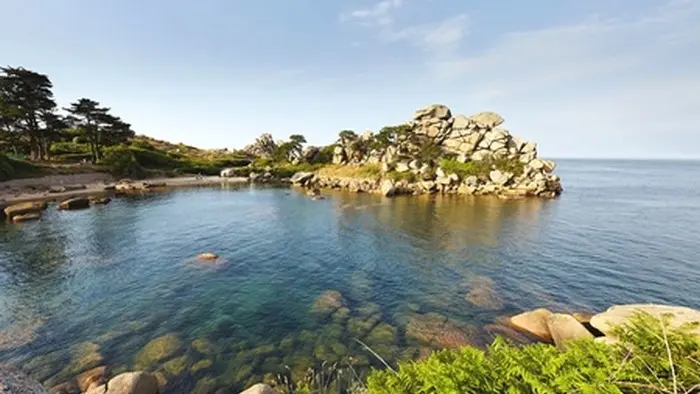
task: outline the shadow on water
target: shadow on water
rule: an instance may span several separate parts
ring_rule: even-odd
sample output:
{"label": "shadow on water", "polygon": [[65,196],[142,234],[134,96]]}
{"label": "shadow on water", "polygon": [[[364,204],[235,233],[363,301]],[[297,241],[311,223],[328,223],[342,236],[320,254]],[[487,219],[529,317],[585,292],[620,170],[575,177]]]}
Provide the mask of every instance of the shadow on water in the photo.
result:
{"label": "shadow on water", "polygon": [[[653,301],[698,306],[696,263],[688,259],[700,236],[696,227],[698,216],[692,190],[673,189],[684,210],[656,205],[659,196],[620,198],[626,193],[603,180],[602,189],[617,196],[607,210],[604,196],[594,186],[584,164],[562,164],[563,179],[573,178],[572,192],[554,201],[432,196],[385,198],[372,195],[326,192],[327,200],[312,201],[299,190],[251,186],[188,189],[115,199],[110,205],[77,212],[47,211],[41,221],[19,225],[0,225],[0,362],[13,362],[50,386],[100,363],[116,371],[139,368],[157,372],[172,392],[235,390],[268,374],[289,371],[297,377],[321,361],[351,363],[360,371],[379,362],[353,340],[360,339],[391,363],[416,357],[435,347],[483,342],[487,331],[500,332],[499,318],[531,308],[599,310],[612,303]],[[216,253],[226,264],[209,267],[187,263],[203,252]]]}

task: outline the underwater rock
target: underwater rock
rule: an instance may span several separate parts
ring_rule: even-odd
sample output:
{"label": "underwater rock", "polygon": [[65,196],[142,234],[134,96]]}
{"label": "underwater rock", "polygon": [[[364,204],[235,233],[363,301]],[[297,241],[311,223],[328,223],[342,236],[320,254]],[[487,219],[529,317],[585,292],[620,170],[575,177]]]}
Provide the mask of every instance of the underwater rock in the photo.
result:
{"label": "underwater rock", "polygon": [[145,369],[157,362],[168,359],[178,352],[182,346],[182,341],[175,334],[169,334],[154,339],[144,346],[144,348],[135,356],[134,363],[137,369]]}
{"label": "underwater rock", "polygon": [[279,347],[282,351],[287,352],[289,352],[293,350],[295,346],[295,340],[293,336],[289,335],[289,336],[285,337],[280,343]]}
{"label": "underwater rock", "polygon": [[70,382],[65,382],[52,387],[49,391],[50,394],[73,394],[84,391],[79,389],[73,381],[68,381]]}
{"label": "underwater rock", "polygon": [[325,362],[332,364],[339,361],[340,357],[335,353],[333,351],[330,345],[326,344],[319,344],[314,348],[313,355],[320,363]]}
{"label": "underwater rock", "polygon": [[214,344],[205,338],[198,338],[191,343],[191,347],[196,351],[204,355],[214,355],[216,352],[216,348]]}
{"label": "underwater rock", "polygon": [[494,284],[492,280],[485,276],[475,276],[470,282],[470,290],[466,296],[466,300],[475,305],[482,308],[495,310],[499,310],[503,308],[503,302],[494,289]]}
{"label": "underwater rock", "polygon": [[111,202],[111,198],[107,197],[101,197],[93,196],[89,198],[90,203],[93,205],[105,205],[110,203]]}
{"label": "underwater rock", "polygon": [[207,376],[198,380],[194,388],[189,394],[207,394],[212,393],[216,386],[216,381],[212,376]]}
{"label": "underwater rock", "polygon": [[178,376],[182,374],[186,370],[189,363],[189,358],[185,355],[180,357],[175,358],[168,361],[163,364],[163,367],[166,372],[172,376]]}
{"label": "underwater rock", "polygon": [[357,315],[361,317],[367,317],[381,313],[380,312],[380,307],[378,304],[374,303],[366,303],[357,309]]}
{"label": "underwater rock", "polygon": [[552,314],[552,312],[546,309],[541,308],[536,310],[523,313],[510,318],[510,323],[517,328],[533,335],[544,341],[553,341],[547,325],[547,320]]}
{"label": "underwater rock", "polygon": [[415,314],[409,317],[406,329],[406,337],[410,338],[422,343],[435,345],[442,348],[456,348],[471,345],[472,341],[469,336],[473,334],[474,328],[470,326],[462,326],[450,320],[445,316],[435,313],[429,313],[425,314]]}
{"label": "underwater rock", "polygon": [[40,318],[25,322],[23,322],[12,326],[5,330],[0,330],[0,351],[12,349],[23,346],[32,342],[36,339],[36,331],[46,323],[46,319]]}
{"label": "underwater rock", "polygon": [[327,290],[320,295],[315,301],[312,307],[311,311],[316,314],[323,315],[329,315],[337,310],[342,307],[346,306],[346,301],[342,294],[338,291],[332,290]]}
{"label": "underwater rock", "polygon": [[383,322],[377,325],[374,329],[367,334],[364,340],[370,346],[378,344],[394,344],[396,341],[397,329],[387,323]]}
{"label": "underwater rock", "polygon": [[350,318],[348,321],[347,328],[348,332],[352,337],[357,338],[362,338],[366,334],[372,330],[379,322],[381,320],[381,316],[379,314],[375,314],[365,319],[361,318]]}
{"label": "underwater rock", "polygon": [[341,307],[331,315],[331,319],[333,322],[342,324],[346,322],[348,319],[350,315],[350,309],[346,307]]}

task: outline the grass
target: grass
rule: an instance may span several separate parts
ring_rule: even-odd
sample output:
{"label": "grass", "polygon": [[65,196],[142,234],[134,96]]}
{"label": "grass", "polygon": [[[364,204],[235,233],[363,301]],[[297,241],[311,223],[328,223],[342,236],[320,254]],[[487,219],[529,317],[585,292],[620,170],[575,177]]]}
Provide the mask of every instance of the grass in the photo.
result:
{"label": "grass", "polygon": [[381,167],[377,164],[349,165],[333,165],[325,165],[317,170],[317,174],[321,176],[334,177],[373,179],[377,179],[381,177]]}
{"label": "grass", "polygon": [[392,171],[384,175],[387,177],[395,182],[404,181],[411,183],[418,181],[418,176],[412,172],[410,171],[405,172],[401,173],[394,171]]}

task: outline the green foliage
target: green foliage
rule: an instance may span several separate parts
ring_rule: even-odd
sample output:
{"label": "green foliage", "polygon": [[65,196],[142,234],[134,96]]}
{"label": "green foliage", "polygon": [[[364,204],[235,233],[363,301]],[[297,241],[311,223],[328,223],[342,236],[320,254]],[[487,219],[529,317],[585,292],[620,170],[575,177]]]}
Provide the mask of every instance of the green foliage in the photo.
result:
{"label": "green foliage", "polygon": [[149,150],[135,147],[133,146],[129,148],[133,154],[137,162],[142,166],[147,168],[164,169],[174,169],[180,167],[180,162],[178,159],[174,158],[167,154],[160,151]]}
{"label": "green foliage", "polygon": [[90,153],[90,149],[88,145],[83,143],[75,143],[71,141],[66,141],[62,142],[56,142],[51,145],[50,149],[51,155],[76,154]]}
{"label": "green foliage", "polygon": [[130,145],[135,148],[138,148],[144,150],[150,150],[152,151],[156,149],[151,143],[145,140],[141,139],[134,139],[130,141]]}
{"label": "green foliage", "polygon": [[41,169],[23,160],[14,159],[0,152],[0,181],[5,181],[20,178],[24,178],[41,175],[42,173]]}
{"label": "green foliage", "polygon": [[321,148],[320,150],[312,160],[312,164],[328,164],[332,162],[335,146],[336,145],[329,145]]}
{"label": "green foliage", "polygon": [[122,177],[141,178],[145,176],[145,171],[136,159],[135,155],[128,147],[120,145],[106,149],[102,163],[107,166],[110,172],[116,176]]}
{"label": "green foliage", "polygon": [[439,164],[446,173],[455,173],[463,179],[470,176],[475,176],[481,178],[488,177],[490,171],[494,168],[504,172],[511,172],[517,176],[522,174],[524,169],[524,164],[517,159],[495,159],[479,161],[471,161],[463,163],[451,158],[443,158]]}
{"label": "green foliage", "polygon": [[386,174],[386,177],[396,182],[403,181],[405,181],[409,183],[413,183],[414,182],[418,179],[417,175],[410,171],[400,173],[396,171],[391,171]]}
{"label": "green foliage", "polygon": [[649,316],[638,316],[630,326],[619,328],[620,345],[612,346],[588,340],[571,343],[563,352],[548,344],[537,344],[520,347],[509,344],[499,337],[485,351],[471,347],[466,347],[456,350],[444,350],[433,353],[427,360],[411,363],[401,364],[398,372],[386,371],[373,371],[368,378],[368,394],[461,394],[542,393],[553,394],[564,393],[605,394],[637,393],[641,394],[664,393],[697,393],[700,382],[700,340],[682,330],[670,332],[666,329],[667,325]]}
{"label": "green foliage", "polygon": [[355,140],[359,138],[357,134],[354,131],[350,130],[342,130],[339,134],[339,138],[342,140],[346,140],[350,141]]}

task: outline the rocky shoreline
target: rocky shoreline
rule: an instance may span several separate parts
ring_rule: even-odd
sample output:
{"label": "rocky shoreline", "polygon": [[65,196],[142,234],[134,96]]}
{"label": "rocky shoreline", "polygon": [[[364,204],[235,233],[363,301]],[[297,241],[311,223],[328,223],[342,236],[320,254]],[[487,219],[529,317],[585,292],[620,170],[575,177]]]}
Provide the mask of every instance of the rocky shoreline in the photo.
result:
{"label": "rocky shoreline", "polygon": [[323,188],[344,189],[354,192],[379,193],[383,195],[447,193],[473,195],[494,195],[505,198],[541,197],[555,199],[563,190],[559,176],[552,173],[556,166],[554,162],[538,158],[537,144],[511,135],[509,131],[501,127],[505,119],[493,112],[482,112],[471,116],[453,115],[450,109],[444,105],[434,104],[415,111],[412,121],[397,126],[384,128],[378,133],[368,132],[358,136],[350,132],[342,132],[334,151],[333,162],[337,167],[354,168],[360,173],[376,166],[378,172],[365,177],[347,177],[330,174],[326,171],[297,173],[292,179],[293,183],[309,188]]}
{"label": "rocky shoreline", "polygon": [[[169,379],[187,370],[196,371],[205,370],[211,366],[211,361],[204,359],[194,363],[181,353],[187,346],[176,334],[169,334],[150,340],[134,358],[134,372],[114,371],[104,364],[99,345],[87,343],[71,347],[70,353],[77,357],[66,366],[73,373],[61,375],[60,384],[52,385],[48,391],[38,382],[14,367],[0,365],[0,393],[27,394],[154,394],[163,393]],[[543,342],[564,350],[572,341],[591,340],[610,345],[619,343],[616,327],[628,325],[641,314],[663,321],[670,331],[685,327],[688,333],[700,337],[700,311],[685,307],[651,304],[615,305],[600,313],[555,313],[545,309],[539,309],[500,319],[496,323],[485,327],[492,336],[499,335],[517,343]],[[316,299],[309,311],[314,317],[336,322],[344,322],[357,338],[362,338],[374,352],[384,355],[392,351],[386,341],[399,335],[398,328],[380,320],[377,309],[365,307],[353,312],[342,294],[334,290],[327,290]],[[404,337],[423,346],[410,359],[423,359],[438,349],[475,346],[473,327],[438,314],[413,311],[407,315]],[[265,383],[258,383],[253,379],[247,379],[249,387],[240,394],[272,394],[277,392],[274,388],[275,380],[266,378]],[[200,353],[211,355],[215,350],[212,343],[201,339],[192,342],[191,347]],[[269,349],[260,347],[249,354],[259,355],[265,364],[268,358],[276,363],[282,362]],[[201,378],[192,393],[210,392],[215,385],[211,378]],[[322,359],[330,363],[337,356],[334,347],[320,349]],[[239,371],[231,371],[235,380],[250,375],[244,364]],[[21,368],[32,370],[30,365],[41,361],[28,360]],[[248,353],[235,354],[252,363]],[[471,302],[483,298],[473,294]],[[345,345],[338,343],[336,347],[345,349]]]}

